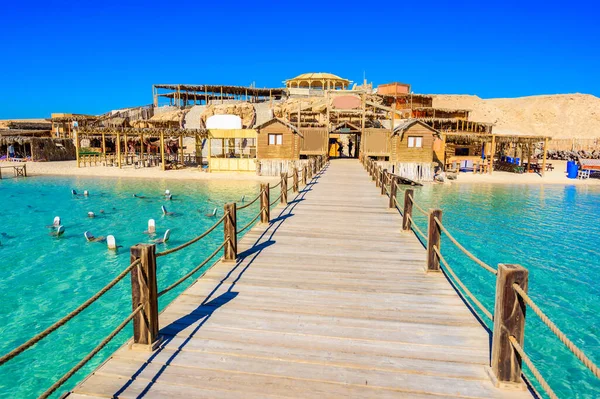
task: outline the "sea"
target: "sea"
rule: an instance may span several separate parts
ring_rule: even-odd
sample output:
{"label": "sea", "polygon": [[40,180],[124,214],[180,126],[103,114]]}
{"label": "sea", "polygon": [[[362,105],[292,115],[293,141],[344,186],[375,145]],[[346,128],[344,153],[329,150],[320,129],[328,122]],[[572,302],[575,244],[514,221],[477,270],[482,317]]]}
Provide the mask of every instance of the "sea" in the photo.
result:
{"label": "sea", "polygon": [[[216,208],[220,218],[224,203],[255,198],[259,191],[259,183],[249,181],[185,181],[63,177],[33,177],[0,181],[0,290],[2,297],[0,304],[0,354],[5,354],[59,319],[95,293],[129,265],[129,247],[139,243],[149,243],[171,229],[169,243],[157,245],[157,251],[175,247],[205,231],[217,219],[206,216]],[[590,185],[454,184],[450,185],[429,185],[415,189],[415,200],[425,209],[438,208],[443,211],[443,223],[464,246],[483,261],[495,267],[500,263],[520,264],[529,270],[529,293],[542,309],[596,364],[600,364],[600,292],[598,285],[600,272],[600,187]],[[38,344],[0,367],[0,399],[37,397],[88,353],[131,312],[130,279],[125,278],[89,308]],[[569,352],[532,311],[527,311],[524,349],[560,398],[600,398],[600,382]],[[464,256],[446,237],[442,236],[442,253],[458,276],[491,313],[494,305],[495,277]],[[158,287],[164,288],[196,266],[223,241],[222,229],[218,228],[206,238],[175,254],[158,259]],[[131,336],[133,329],[129,326],[61,388],[60,392],[71,389]],[[109,251],[103,242],[87,242],[83,235],[86,230],[95,236],[113,235],[120,247],[117,251]],[[256,215],[259,207],[257,203],[238,213],[238,226],[244,225]],[[160,299],[161,310],[191,283],[191,279]],[[51,235],[54,216],[60,216],[65,234],[58,238]],[[144,234],[150,218],[156,221],[157,237]],[[427,219],[415,211],[415,223],[426,232]],[[536,388],[541,392],[530,371],[524,370]],[[165,189],[173,194],[172,200],[165,199]],[[490,328],[492,324],[482,315],[483,324]],[[163,204],[172,215],[162,215]],[[90,219],[87,212],[94,212],[96,216]],[[86,189],[90,196],[81,195]]]}

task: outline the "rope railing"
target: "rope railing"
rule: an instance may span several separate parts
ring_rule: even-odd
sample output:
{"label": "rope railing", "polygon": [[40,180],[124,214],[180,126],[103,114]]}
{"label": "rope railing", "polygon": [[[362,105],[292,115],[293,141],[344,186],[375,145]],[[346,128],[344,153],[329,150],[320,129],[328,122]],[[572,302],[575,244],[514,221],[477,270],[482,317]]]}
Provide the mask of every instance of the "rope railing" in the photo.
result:
{"label": "rope railing", "polygon": [[556,395],[547,382],[543,377],[539,371],[535,366],[529,357],[525,352],[515,337],[511,335],[509,337],[509,341],[511,345],[519,355],[531,371],[534,376],[551,399],[558,399],[557,395]]}
{"label": "rope railing", "polygon": [[429,213],[417,204],[414,199],[412,195],[409,195],[410,200],[411,200],[414,207],[425,216],[428,216]]}
{"label": "rope railing", "polygon": [[255,198],[249,203],[245,204],[241,206],[236,207],[238,211],[239,210],[242,210],[252,205],[258,200],[259,200],[261,196],[260,192],[259,195]]}
{"label": "rope railing", "polygon": [[262,209],[252,220],[243,227],[235,232],[237,233],[235,234],[239,234],[241,233],[251,226],[253,223],[257,221],[260,217],[262,213]]}
{"label": "rope railing", "polygon": [[282,195],[280,194],[274,201],[269,204],[269,206],[272,206],[277,203],[281,200]]}
{"label": "rope railing", "polygon": [[156,253],[156,257],[160,257],[165,256],[178,251],[187,247],[191,245],[205,237],[209,234],[224,221],[229,214],[225,213],[215,224],[213,224],[210,228],[200,235],[187,242],[176,247],[162,252]]}
{"label": "rope railing", "polygon": [[600,378],[600,369],[586,356],[584,352],[575,345],[550,319],[537,305],[518,284],[512,284],[515,291],[534,312],[540,319],[563,344],[568,349],[581,361],[583,365],[591,371],[596,377]]}
{"label": "rope railing", "polygon": [[485,263],[475,256],[457,241],[454,237],[445,227],[437,217],[433,218],[439,227],[446,235],[454,245],[458,247],[464,254],[476,263],[486,270],[495,275],[497,275],[497,270]]}
{"label": "rope railing", "polygon": [[120,331],[124,329],[127,325],[142,309],[144,305],[140,305],[126,318],[99,344],[87,355],[70,370],[58,380],[39,397],[39,399],[43,399],[47,398],[65,383],[70,378],[86,364],[116,336]]}
{"label": "rope railing", "polygon": [[0,358],[0,366],[26,350],[65,324],[83,311],[102,296],[120,281],[136,266],[140,264],[140,259],[133,262],[110,282],[99,291],[71,312],[40,333],[36,335],[7,354]]}
{"label": "rope railing", "polygon": [[409,214],[407,214],[407,216],[410,220],[411,222],[411,226],[414,230],[416,232],[422,237],[425,242],[429,241],[428,240],[427,236],[426,236],[414,221],[411,215]]}
{"label": "rope railing", "polygon": [[271,190],[281,185],[281,180],[276,184],[274,185],[269,187],[270,191]]}
{"label": "rope railing", "polygon": [[220,252],[224,247],[228,243],[225,240],[221,245],[214,250],[212,254],[208,257],[201,263],[185,275],[158,293],[156,297],[160,297],[175,288],[194,274],[200,269],[204,266]]}
{"label": "rope railing", "polygon": [[438,247],[434,245],[433,248],[442,263],[453,278],[462,289],[478,308],[491,320],[494,320],[491,312],[486,309],[483,305],[470,291],[458,277],[455,273],[442,255]]}

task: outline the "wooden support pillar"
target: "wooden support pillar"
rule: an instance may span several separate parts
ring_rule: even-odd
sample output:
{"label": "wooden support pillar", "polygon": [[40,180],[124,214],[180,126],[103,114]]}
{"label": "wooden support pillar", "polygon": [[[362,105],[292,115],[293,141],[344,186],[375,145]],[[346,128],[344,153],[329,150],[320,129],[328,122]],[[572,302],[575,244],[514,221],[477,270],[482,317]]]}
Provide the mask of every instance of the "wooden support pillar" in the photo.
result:
{"label": "wooden support pillar", "polygon": [[122,165],[121,150],[121,138],[119,133],[117,130],[116,137],[116,144],[117,160],[117,164],[120,169]]}
{"label": "wooden support pillar", "polygon": [[410,231],[412,223],[411,221],[412,215],[412,209],[413,207],[412,200],[414,193],[413,189],[406,189],[404,194],[404,201],[403,224],[403,231]]}
{"label": "wooden support pillar", "polygon": [[527,173],[530,173],[531,169],[531,143],[528,143],[526,144],[527,148]]}
{"label": "wooden support pillar", "polygon": [[307,174],[307,179],[312,179],[312,166],[309,164],[305,166],[307,172],[306,176]]}
{"label": "wooden support pillar", "polygon": [[159,325],[158,320],[158,307],[155,245],[143,244],[138,244],[130,248],[130,259],[131,263],[139,259],[140,264],[133,268],[130,273],[131,279],[132,307],[135,311],[142,304],[144,309],[136,315],[133,320],[133,329],[134,349],[136,346],[148,350],[153,350],[158,338]]}
{"label": "wooden support pillar", "polygon": [[102,148],[103,158],[106,165],[106,148],[105,137],[105,133],[106,132],[102,131]]}
{"label": "wooden support pillar", "polygon": [[306,187],[307,183],[308,167],[305,165],[303,168],[302,179],[302,183],[304,187],[305,185]]}
{"label": "wooden support pillar", "polygon": [[489,174],[491,175],[493,170],[494,164],[494,159],[496,151],[496,138],[494,134],[492,134],[491,148],[490,155]]}
{"label": "wooden support pillar", "polygon": [[312,170],[313,168],[312,173],[314,175],[316,175],[318,171],[316,163],[316,161],[313,157],[312,164]]}
{"label": "wooden support pillar", "polygon": [[492,339],[491,374],[493,381],[497,387],[508,387],[522,384],[521,375],[521,358],[512,346],[509,339],[512,335],[523,348],[526,306],[513,287],[514,283],[527,293],[528,288],[528,270],[516,264],[499,264],[497,277],[495,302],[494,323]]}
{"label": "wooden support pillar", "polygon": [[545,175],[546,167],[547,153],[548,139],[547,136],[544,140],[543,148],[543,152],[542,171],[542,176],[544,176]]}
{"label": "wooden support pillar", "polygon": [[394,208],[396,207],[397,187],[397,179],[393,176],[390,175],[390,194],[388,207],[390,208]]}
{"label": "wooden support pillar", "polygon": [[166,170],[165,157],[164,138],[164,133],[162,129],[160,132],[160,148],[161,160],[162,170],[164,171]]}
{"label": "wooden support pillar", "polygon": [[261,214],[261,223],[270,223],[270,190],[269,183],[262,183],[261,186],[260,200]]}
{"label": "wooden support pillar", "polygon": [[224,248],[224,261],[235,261],[237,257],[237,238],[236,207],[236,202],[225,204],[224,209],[224,213],[226,216],[224,220],[224,240],[227,242]]}
{"label": "wooden support pillar", "polygon": [[427,272],[440,272],[440,263],[439,258],[434,249],[434,245],[441,252],[440,244],[441,240],[441,230],[438,224],[435,220],[437,218],[441,223],[442,219],[442,210],[438,209],[432,209],[429,214],[428,232],[427,253]]}
{"label": "wooden support pillar", "polygon": [[387,169],[383,169],[381,172],[380,177],[380,181],[381,181],[380,185],[381,189],[381,195],[386,195],[386,185],[387,173]]}
{"label": "wooden support pillar", "polygon": [[299,192],[298,177],[298,172],[297,168],[294,167],[292,170],[293,176],[293,185],[292,189],[293,193],[297,193]]}
{"label": "wooden support pillar", "polygon": [[179,143],[181,160],[181,164],[184,164],[184,156],[183,139],[183,134],[180,134],[179,139]]}
{"label": "wooden support pillar", "polygon": [[287,191],[288,187],[287,180],[288,180],[287,173],[281,173],[281,186],[280,184],[281,192],[281,197],[280,201],[282,205],[287,205]]}
{"label": "wooden support pillar", "polygon": [[145,166],[144,155],[144,136],[142,132],[140,135],[140,166]]}
{"label": "wooden support pillar", "polygon": [[80,166],[80,148],[79,135],[77,131],[75,131],[74,136],[76,152],[76,162],[78,169]]}

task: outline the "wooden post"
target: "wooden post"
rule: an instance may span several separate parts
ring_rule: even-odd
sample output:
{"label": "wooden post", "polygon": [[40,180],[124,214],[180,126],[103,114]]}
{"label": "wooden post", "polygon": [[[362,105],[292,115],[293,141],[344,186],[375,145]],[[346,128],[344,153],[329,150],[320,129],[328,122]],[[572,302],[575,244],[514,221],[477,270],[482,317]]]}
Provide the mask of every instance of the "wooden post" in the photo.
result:
{"label": "wooden post", "polygon": [[404,201],[403,224],[403,231],[410,231],[412,224],[409,215],[412,219],[412,207],[413,207],[411,198],[413,197],[414,193],[413,189],[406,189],[405,192]]}
{"label": "wooden post", "polygon": [[517,284],[523,291],[527,292],[528,286],[528,270],[519,265],[513,264],[499,264],[497,277],[492,345],[491,368],[493,381],[497,387],[508,387],[521,384],[521,358],[513,348],[509,340],[510,335],[514,337],[523,348],[526,306],[513,288],[513,284]]}
{"label": "wooden post", "polygon": [[224,240],[227,242],[224,248],[224,261],[235,261],[237,257],[237,238],[236,211],[236,202],[225,204],[224,208],[224,212],[226,216],[224,220]]}
{"label": "wooden post", "polygon": [[305,167],[307,171],[307,177],[308,179],[312,179],[312,166],[310,166],[310,164],[306,165]]}
{"label": "wooden post", "polygon": [[394,208],[396,207],[397,187],[397,180],[394,176],[390,176],[391,183],[390,191],[389,204],[389,208]]}
{"label": "wooden post", "polygon": [[180,133],[179,142],[181,158],[181,164],[184,165],[184,156],[183,139],[183,135],[184,134]]}
{"label": "wooden post", "polygon": [[24,177],[27,177],[26,164],[25,162],[23,165],[23,169]]}
{"label": "wooden post", "polygon": [[313,171],[312,172],[313,175],[316,175],[318,172],[316,161],[317,160],[313,159],[312,166]]}
{"label": "wooden post", "polygon": [[117,164],[119,168],[120,169],[122,165],[121,160],[121,148],[120,135],[118,131],[117,130],[116,137],[116,144],[117,160]]}
{"label": "wooden post", "polygon": [[141,133],[140,136],[140,165],[141,167],[145,166],[144,157],[144,148],[143,133]]}
{"label": "wooden post", "polygon": [[489,172],[490,176],[491,175],[493,170],[494,160],[496,149],[496,138],[494,134],[492,134],[492,138],[490,155]]}
{"label": "wooden post", "polygon": [[293,170],[293,193],[297,193],[299,192],[298,185],[298,171],[296,167],[294,167]]}
{"label": "wooden post", "polygon": [[260,202],[261,212],[261,223],[270,223],[270,190],[269,183],[265,184],[261,184]]}
{"label": "wooden post", "polygon": [[143,305],[143,310],[136,315],[133,320],[134,336],[134,343],[133,348],[137,347],[141,349],[152,350],[157,342],[159,328],[158,317],[158,307],[155,244],[138,244],[130,248],[130,261],[133,262],[139,259],[141,263],[132,269],[130,274],[131,278],[132,308],[135,310],[139,305]]}
{"label": "wooden post", "polygon": [[[124,157],[125,165],[128,165],[129,163],[128,161],[129,157],[129,153],[128,140],[127,133],[124,133]],[[91,162],[90,165],[91,167]]]}
{"label": "wooden post", "polygon": [[160,150],[161,158],[162,170],[164,171],[166,170],[165,159],[164,139],[164,132],[161,128],[160,135]]}
{"label": "wooden post", "polygon": [[376,165],[375,161],[372,161],[372,167],[371,165],[372,170],[371,175],[373,181],[376,181],[377,178],[376,173]]}
{"label": "wooden post", "polygon": [[427,272],[440,272],[440,265],[439,258],[434,250],[434,245],[441,252],[440,244],[441,238],[441,230],[438,224],[435,220],[436,217],[441,223],[442,219],[442,211],[439,209],[431,209],[429,215],[428,231],[427,254]]}
{"label": "wooden post", "polygon": [[287,205],[287,191],[288,187],[287,180],[287,173],[281,173],[281,186],[280,184],[281,192],[281,198],[280,200],[281,204]]}
{"label": "wooden post", "polygon": [[103,159],[105,163],[105,166],[107,166],[106,163],[106,148],[105,137],[105,133],[106,132],[102,131],[102,147]]}
{"label": "wooden post", "polygon": [[386,185],[387,173],[387,169],[383,169],[381,172],[380,178],[381,182],[380,184],[381,190],[381,195],[386,195]]}
{"label": "wooden post", "polygon": [[547,151],[548,140],[547,136],[544,140],[543,151],[542,171],[542,176],[546,175],[545,174],[546,169]]}
{"label": "wooden post", "polygon": [[74,134],[75,139],[76,157],[76,162],[78,169],[80,166],[80,150],[79,135],[77,131],[75,131]]}
{"label": "wooden post", "polygon": [[303,186],[305,186],[307,185],[307,181],[308,167],[305,165],[303,168],[302,178],[302,182]]}

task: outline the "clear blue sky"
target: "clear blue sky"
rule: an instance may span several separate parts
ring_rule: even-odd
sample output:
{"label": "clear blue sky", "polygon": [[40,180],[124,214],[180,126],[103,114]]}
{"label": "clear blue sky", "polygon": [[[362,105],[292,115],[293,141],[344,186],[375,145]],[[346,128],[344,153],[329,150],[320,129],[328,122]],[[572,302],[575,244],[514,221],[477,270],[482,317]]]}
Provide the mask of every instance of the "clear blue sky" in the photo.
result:
{"label": "clear blue sky", "polygon": [[0,118],[49,117],[51,112],[100,113],[117,108],[151,103],[151,84],[156,83],[205,83],[278,87],[283,80],[305,72],[331,72],[359,83],[365,71],[368,80],[376,84],[397,81],[411,83],[416,93],[476,94],[484,98],[579,92],[600,96],[600,29],[598,25],[600,6],[579,0],[558,2],[535,0],[519,2],[460,1],[446,2],[426,1],[346,1],[219,1],[201,0],[124,2],[108,1],[59,2],[55,1],[29,2],[21,0],[4,2],[1,9],[0,90]]}

